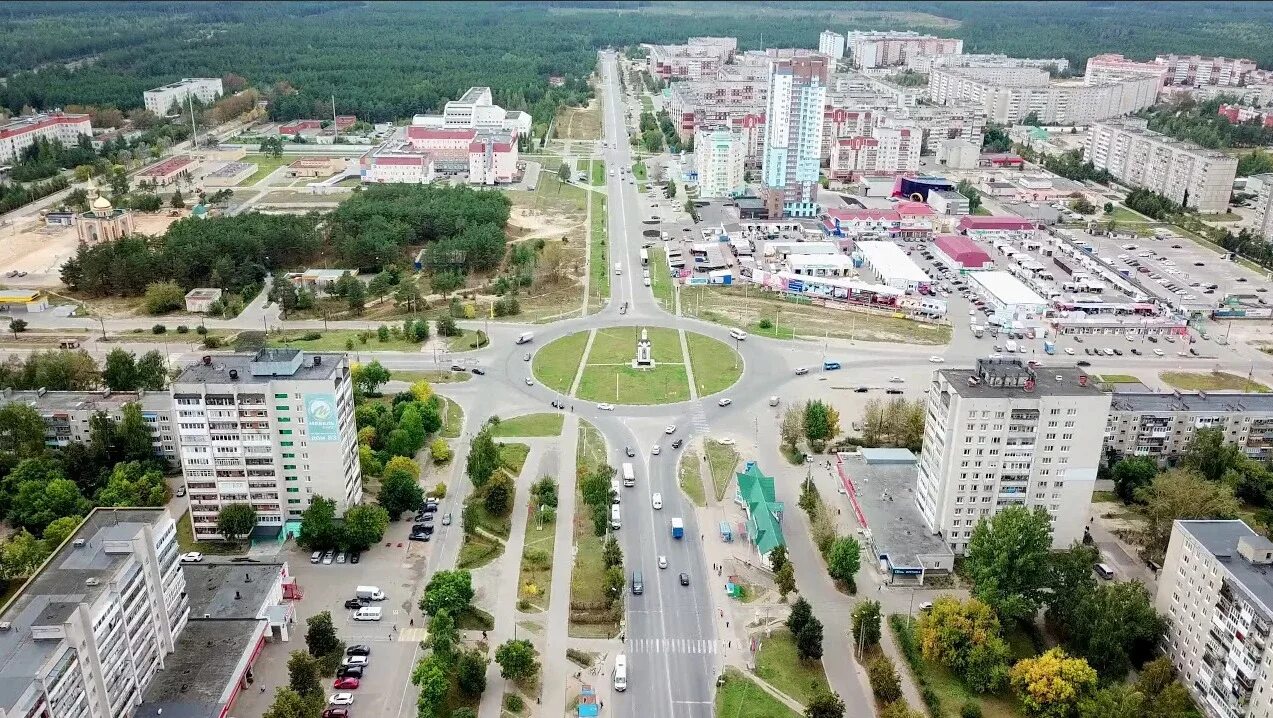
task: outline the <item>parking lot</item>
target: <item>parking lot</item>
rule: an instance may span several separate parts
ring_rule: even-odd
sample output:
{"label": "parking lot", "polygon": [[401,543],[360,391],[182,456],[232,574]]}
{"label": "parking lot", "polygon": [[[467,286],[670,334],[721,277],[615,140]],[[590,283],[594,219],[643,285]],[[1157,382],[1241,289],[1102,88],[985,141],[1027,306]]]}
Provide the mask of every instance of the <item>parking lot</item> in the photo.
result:
{"label": "parking lot", "polygon": [[[430,543],[409,541],[410,520],[391,523],[384,540],[361,555],[358,563],[311,563],[310,552],[290,544],[278,557],[287,561],[304,595],[296,605],[296,620],[289,643],[268,643],[255,669],[257,680],[253,690],[243,693],[235,705],[236,715],[262,715],[272,702],[275,689],[288,683],[287,658],[291,650],[305,650],[305,620],[324,610],[331,612],[338,637],[348,645],[362,644],[372,648],[360,686],[355,691],[351,714],[389,717],[414,714],[415,690],[409,679],[421,642],[427,633],[417,603],[432,569],[433,558],[443,541],[460,541],[460,526],[439,526]],[[343,607],[359,585],[380,587],[387,599],[369,604],[383,608],[382,621],[353,621],[354,610]],[[336,692],[329,677],[323,683],[329,694]],[[442,512],[450,510],[444,501]]]}

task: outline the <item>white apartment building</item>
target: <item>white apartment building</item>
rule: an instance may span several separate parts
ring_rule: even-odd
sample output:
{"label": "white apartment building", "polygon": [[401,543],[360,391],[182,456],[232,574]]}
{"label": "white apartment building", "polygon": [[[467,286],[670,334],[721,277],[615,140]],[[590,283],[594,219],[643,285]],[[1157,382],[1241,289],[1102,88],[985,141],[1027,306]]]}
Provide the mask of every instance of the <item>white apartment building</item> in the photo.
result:
{"label": "white apartment building", "polygon": [[0,125],[0,163],[15,162],[21,155],[22,151],[40,139],[58,142],[67,147],[77,145],[80,136],[92,137],[93,132],[89,115],[56,112],[21,117]]}
{"label": "white apartment building", "polygon": [[807,55],[775,60],[770,67],[764,158],[762,163],[763,195],[769,218],[796,217],[814,217],[818,214],[817,191],[819,184],[821,139],[828,74],[828,58],[820,55]]}
{"label": "white apartment building", "polygon": [[1163,465],[1180,457],[1198,430],[1216,428],[1222,430],[1225,442],[1237,445],[1246,456],[1263,461],[1273,458],[1273,395],[1253,393],[1192,393],[1176,391],[1168,393],[1114,393],[1105,434],[1105,451],[1113,457],[1134,456],[1151,456]]}
{"label": "white apartment building", "polygon": [[34,408],[46,423],[45,442],[52,447],[64,447],[71,443],[90,444],[92,436],[90,418],[99,413],[104,413],[116,422],[122,421],[125,407],[132,403],[138,406],[143,420],[151,431],[156,454],[175,467],[178,461],[177,444],[172,423],[171,400],[166,392],[113,392],[108,389],[96,392],[35,390],[31,391],[18,391],[6,389],[0,391],[0,405],[11,403],[22,403]]}
{"label": "white apartment building", "polygon": [[853,66],[859,69],[868,69],[905,64],[910,57],[921,55],[936,55],[959,54],[963,52],[963,41],[959,39],[943,38],[906,31],[855,31],[847,33],[846,42]]}
{"label": "white apartment building", "polygon": [[345,355],[276,348],[257,352],[207,356],[199,363],[186,368],[172,384],[173,416],[177,423],[184,481],[189,494],[195,539],[217,539],[216,517],[222,505],[249,502],[258,512],[258,530],[280,532],[285,522],[298,519],[315,494],[335,501],[339,514],[362,499],[362,483],[358,458],[349,360]]}
{"label": "white apartment building", "polygon": [[1205,213],[1222,213],[1226,211],[1237,169],[1238,159],[1221,151],[1207,149],[1193,143],[1177,140],[1147,129],[1145,120],[1129,120],[1097,122],[1092,126],[1084,157],[1098,168],[1106,169],[1122,182],[1159,193],[1177,203]]}
{"label": "white apartment building", "polygon": [[922,136],[922,153],[935,154],[943,141],[950,139],[960,139],[965,140],[980,148],[983,143],[987,118],[985,114],[967,106],[954,104],[949,106],[931,105],[920,105],[898,109],[887,114],[894,120],[904,120],[912,123],[920,128]]}
{"label": "white apartment building", "polygon": [[857,138],[868,138],[873,135],[877,121],[877,113],[869,109],[849,109],[828,104],[823,111],[823,125],[820,158],[829,162],[832,158],[833,148],[839,140]]}
{"label": "white apartment building", "polygon": [[1182,681],[1209,718],[1268,718],[1273,715],[1273,652],[1269,651],[1273,620],[1273,544],[1240,520],[1185,520],[1175,521],[1158,581],[1155,606],[1168,625],[1161,646],[1176,667]]}
{"label": "white apartment building", "polygon": [[1088,84],[1099,84],[1118,81],[1131,76],[1151,77],[1157,79],[1160,88],[1168,82],[1167,69],[1163,64],[1151,61],[1134,61],[1116,53],[1106,53],[1090,57],[1086,63],[1084,79]]}
{"label": "white apartment building", "polygon": [[826,30],[821,33],[819,37],[819,41],[818,50],[820,54],[826,55],[834,60],[838,60],[844,57],[846,46],[846,39],[844,35],[830,30]]}
{"label": "white apartment building", "polygon": [[929,73],[935,68],[972,67],[1013,67],[1036,68],[1054,72],[1066,72],[1069,68],[1069,61],[1065,58],[1020,58],[1010,57],[1004,54],[946,54],[942,55],[918,55],[907,58],[906,68],[919,73]]}
{"label": "white apartment building", "polygon": [[160,116],[180,113],[181,107],[190,96],[205,104],[213,101],[225,93],[221,78],[184,78],[178,81],[143,93],[143,104],[144,108]]}
{"label": "white apartment building", "polygon": [[1168,84],[1188,86],[1217,85],[1229,87],[1237,87],[1242,85],[1246,75],[1258,69],[1255,61],[1242,58],[1187,56],[1173,54],[1157,55],[1154,62],[1164,67]]}
{"label": "white apartment building", "polygon": [[1098,120],[1132,113],[1154,104],[1159,86],[1156,78],[1147,76],[1129,76],[1116,82],[1105,84],[1089,84],[1071,81],[1052,81],[1047,72],[1036,68],[1010,67],[936,68],[929,75],[929,94],[933,102],[944,105],[955,104],[968,106],[983,114],[990,120],[1004,124],[1017,124],[1032,113],[1044,124],[1085,124]]}
{"label": "white apartment building", "polygon": [[0,718],[129,718],[172,651],[189,618],[190,602],[178,555],[176,524],[165,509],[130,509],[96,508],[5,606],[0,625]]}
{"label": "white apartment building", "polygon": [[741,132],[733,131],[725,126],[712,129],[701,128],[695,133],[694,152],[700,198],[719,198],[739,195],[745,190],[744,167],[746,148]]}
{"label": "white apartment building", "polygon": [[1260,174],[1247,177],[1247,192],[1256,194],[1256,198],[1254,202],[1256,213],[1256,230],[1263,238],[1273,240],[1273,174]]}
{"label": "white apartment building", "polygon": [[492,90],[488,87],[472,87],[459,99],[446,102],[442,115],[414,115],[411,126],[439,130],[473,129],[481,131],[510,132],[523,137],[531,132],[533,121],[530,114],[519,111],[507,111],[493,103]]}
{"label": "white apartment building", "polygon": [[671,85],[668,106],[670,116],[682,140],[688,140],[699,127],[713,128],[722,125],[731,125],[749,116],[763,116],[766,110],[768,83],[768,68],[764,67],[729,65],[714,78],[705,80],[677,82]]}
{"label": "white apartment building", "polygon": [[893,174],[918,171],[922,141],[920,130],[914,125],[875,127],[871,136],[842,138],[835,141],[830,159],[829,172],[832,177],[844,181],[851,181],[864,174],[870,175]]}
{"label": "white apartment building", "polygon": [[964,553],[977,522],[1009,506],[1042,507],[1051,515],[1053,548],[1065,548],[1082,537],[1101,454],[1101,438],[1110,400],[1075,366],[1030,366],[1020,359],[978,359],[973,370],[938,370],[929,389],[926,425],[916,490],[916,502],[931,531],[941,534],[956,554]]}
{"label": "white apartment building", "polygon": [[729,60],[737,50],[737,38],[711,37],[692,37],[683,45],[648,45],[647,69],[650,75],[665,81],[682,80],[696,81],[712,78]]}
{"label": "white apartment building", "polygon": [[506,184],[517,180],[518,151],[516,136],[499,137],[492,135],[481,135],[470,142],[467,148],[469,167],[468,183],[485,185]]}

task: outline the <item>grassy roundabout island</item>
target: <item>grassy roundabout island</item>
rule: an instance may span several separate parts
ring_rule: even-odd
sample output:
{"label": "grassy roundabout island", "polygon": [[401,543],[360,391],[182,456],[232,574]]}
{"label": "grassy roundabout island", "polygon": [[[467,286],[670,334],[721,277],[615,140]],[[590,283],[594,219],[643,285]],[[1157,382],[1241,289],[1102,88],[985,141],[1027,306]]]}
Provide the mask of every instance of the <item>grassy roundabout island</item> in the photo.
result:
{"label": "grassy roundabout island", "polygon": [[[532,370],[536,379],[546,386],[564,394],[572,394],[582,400],[634,405],[646,405],[678,402],[722,391],[735,383],[742,374],[743,361],[736,351],[723,342],[692,332],[685,332],[685,352],[678,331],[674,329],[631,325],[580,332],[562,337],[543,346],[533,357]],[[649,340],[654,368],[633,368],[637,344],[643,328]]]}

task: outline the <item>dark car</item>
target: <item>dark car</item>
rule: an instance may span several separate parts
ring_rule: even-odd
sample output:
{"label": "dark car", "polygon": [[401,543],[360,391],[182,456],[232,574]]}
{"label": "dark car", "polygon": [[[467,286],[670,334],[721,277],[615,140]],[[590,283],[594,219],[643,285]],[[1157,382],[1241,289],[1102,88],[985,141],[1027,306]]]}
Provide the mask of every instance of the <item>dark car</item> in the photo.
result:
{"label": "dark car", "polygon": [[854,390],[855,393],[865,393],[869,391],[869,387],[856,387]]}
{"label": "dark car", "polygon": [[679,579],[680,585],[684,586],[688,586],[690,583],[690,581],[688,573],[683,572],[679,574]]}
{"label": "dark car", "polygon": [[348,647],[346,650],[346,654],[351,656],[356,655],[367,656],[371,654],[371,649],[368,645],[358,644]]}
{"label": "dark car", "polygon": [[363,678],[364,666],[342,666],[338,669],[337,676],[340,677],[348,677]]}
{"label": "dark car", "polygon": [[1152,343],[1157,343],[1158,341],[1157,337],[1152,336],[1148,336],[1147,339]]}
{"label": "dark car", "polygon": [[449,368],[454,372],[463,372],[465,371],[464,367],[458,364],[454,364]]}
{"label": "dark car", "polygon": [[414,541],[418,541],[427,542],[431,540],[431,533],[420,533],[414,532],[409,535],[409,540]]}
{"label": "dark car", "polygon": [[635,451],[629,446],[625,446],[625,455],[630,458],[635,456]]}
{"label": "dark car", "polygon": [[1114,350],[1115,355],[1119,356],[1123,356],[1123,352],[1117,348],[1112,349]]}
{"label": "dark car", "polygon": [[672,449],[678,449],[682,447],[683,441],[682,439],[677,439],[672,442]]}
{"label": "dark car", "polygon": [[1135,348],[1130,349],[1130,350],[1133,355],[1140,356],[1141,352],[1137,349]]}
{"label": "dark car", "polygon": [[423,508],[422,513],[430,513],[438,511],[438,502],[435,500],[427,500]]}
{"label": "dark car", "polygon": [[337,708],[328,708],[322,711],[322,718],[349,718],[350,714],[348,708],[339,707]]}
{"label": "dark car", "polygon": [[890,395],[899,395],[903,394],[903,390],[890,388],[886,390],[886,393]]}
{"label": "dark car", "polygon": [[351,564],[355,564],[359,563],[360,559],[360,552],[351,552],[349,556],[349,561]]}
{"label": "dark car", "polygon": [[362,600],[356,598],[347,599],[344,603],[344,608],[349,609],[359,609],[365,605]]}
{"label": "dark car", "polygon": [[475,375],[484,375],[485,371],[479,367],[475,367],[471,369],[471,373]]}
{"label": "dark car", "polygon": [[1085,360],[1081,360],[1077,362],[1077,366],[1082,367],[1090,367],[1091,363]]}

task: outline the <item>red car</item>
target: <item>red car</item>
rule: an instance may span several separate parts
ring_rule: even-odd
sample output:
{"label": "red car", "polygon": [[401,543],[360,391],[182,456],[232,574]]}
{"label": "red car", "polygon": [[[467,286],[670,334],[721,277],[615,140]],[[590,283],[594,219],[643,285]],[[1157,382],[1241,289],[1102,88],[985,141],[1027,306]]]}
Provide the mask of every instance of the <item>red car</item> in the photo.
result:
{"label": "red car", "polygon": [[361,679],[353,677],[342,677],[335,680],[333,686],[337,689],[358,689]]}
{"label": "red car", "polygon": [[349,718],[350,714],[348,708],[327,708],[322,713],[322,718]]}

